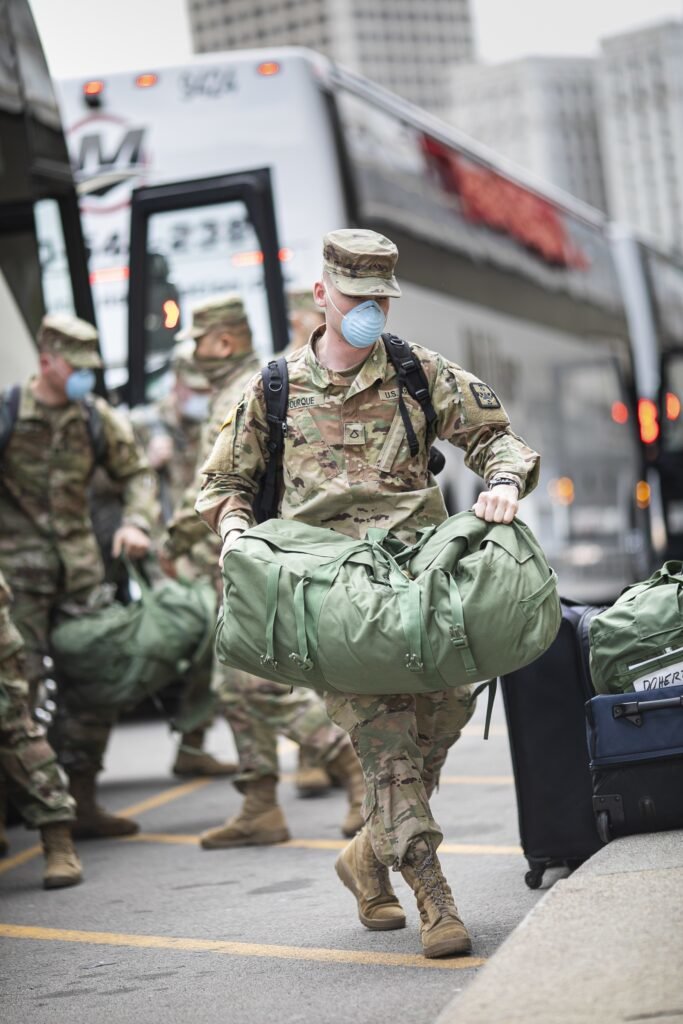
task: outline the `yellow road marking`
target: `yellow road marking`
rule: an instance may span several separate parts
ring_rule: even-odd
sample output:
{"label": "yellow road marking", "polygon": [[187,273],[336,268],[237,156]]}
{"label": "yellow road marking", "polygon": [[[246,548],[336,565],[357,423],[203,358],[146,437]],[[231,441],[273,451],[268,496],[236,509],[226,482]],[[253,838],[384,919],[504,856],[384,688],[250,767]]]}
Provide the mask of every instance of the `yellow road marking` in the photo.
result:
{"label": "yellow road marking", "polygon": [[[439,848],[439,853],[463,855],[489,855],[516,856],[522,853],[521,847],[511,845],[475,844],[443,843]],[[274,848],[286,848],[336,851],[344,849],[349,841],[344,839],[317,839],[303,838],[291,840],[273,845]],[[186,834],[174,834],[142,832],[125,838],[125,842],[143,842],[185,845],[198,845],[199,836]]]}
{"label": "yellow road marking", "polygon": [[367,952],[352,950],[255,944],[220,940],[68,930],[7,924],[0,924],[0,937],[41,941],[53,941],[149,949],[162,949],[211,952],[237,956],[316,961],[323,963],[347,963],[368,966],[410,967],[440,969],[469,969],[482,966],[486,959],[479,957],[463,957],[439,960],[430,960],[418,955]]}
{"label": "yellow road marking", "polygon": [[19,866],[32,859],[41,853],[41,845],[35,845],[19,853],[1,861],[0,862],[0,875]]}
{"label": "yellow road marking", "polygon": [[[209,784],[212,779],[198,779],[169,789],[152,797],[116,812],[118,814],[124,816],[136,815],[179,799]],[[0,875],[19,866],[41,854],[41,845],[35,845],[7,859],[0,861]]]}

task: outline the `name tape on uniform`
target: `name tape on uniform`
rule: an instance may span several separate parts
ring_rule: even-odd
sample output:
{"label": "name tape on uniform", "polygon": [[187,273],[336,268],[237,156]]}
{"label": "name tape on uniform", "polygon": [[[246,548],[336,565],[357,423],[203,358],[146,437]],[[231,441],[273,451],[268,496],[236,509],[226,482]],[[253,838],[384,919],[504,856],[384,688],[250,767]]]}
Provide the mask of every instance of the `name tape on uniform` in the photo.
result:
{"label": "name tape on uniform", "polygon": [[311,408],[319,406],[325,403],[327,399],[324,394],[308,394],[290,398],[288,402],[288,410],[293,411]]}

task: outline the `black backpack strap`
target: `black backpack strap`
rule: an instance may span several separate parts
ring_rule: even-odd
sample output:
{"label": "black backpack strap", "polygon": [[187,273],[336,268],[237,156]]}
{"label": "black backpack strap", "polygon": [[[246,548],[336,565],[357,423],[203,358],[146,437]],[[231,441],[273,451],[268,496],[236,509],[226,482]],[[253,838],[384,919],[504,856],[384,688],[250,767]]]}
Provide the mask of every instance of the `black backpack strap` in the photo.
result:
{"label": "black backpack strap", "polygon": [[5,391],[2,397],[0,408],[0,455],[4,451],[11,438],[16,422],[18,415],[21,396],[21,389],[19,385],[15,385]]}
{"label": "black backpack strap", "polygon": [[81,403],[85,416],[87,428],[96,465],[103,465],[106,460],[108,448],[102,417],[98,409],[95,401],[91,398],[85,398]]}
{"label": "black backpack strap", "polygon": [[[399,385],[398,405],[406,432],[411,457],[415,457],[419,450],[419,445],[403,396],[403,388],[407,390],[411,397],[420,404],[429,429],[436,423],[437,415],[432,403],[427,379],[420,360],[405,340],[386,332],[382,337],[387,354],[397,374]],[[429,454],[429,471],[435,474],[442,470],[446,459],[438,449],[431,448]]]}
{"label": "black backpack strap", "polygon": [[269,454],[265,472],[255,506],[255,512],[258,523],[276,516],[279,496],[282,458],[287,427],[288,387],[288,371],[286,359],[282,357],[272,360],[261,369],[269,433],[267,444]]}

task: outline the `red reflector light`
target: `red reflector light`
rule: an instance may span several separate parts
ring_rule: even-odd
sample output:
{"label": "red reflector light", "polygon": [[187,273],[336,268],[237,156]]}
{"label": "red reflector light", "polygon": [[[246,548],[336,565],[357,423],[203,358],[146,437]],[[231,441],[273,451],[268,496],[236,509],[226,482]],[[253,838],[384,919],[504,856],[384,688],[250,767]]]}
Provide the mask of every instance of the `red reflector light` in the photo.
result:
{"label": "red reflector light", "polygon": [[280,262],[287,262],[291,260],[294,255],[293,251],[290,248],[284,247],[279,250],[278,255]]}
{"label": "red reflector light", "polygon": [[145,73],[147,74],[142,74],[136,77],[135,82],[136,86],[140,88],[148,88],[157,84],[158,80],[158,76],[153,73]]}
{"label": "red reflector light", "polygon": [[240,267],[256,266],[264,263],[264,256],[262,251],[246,251],[241,253],[237,253],[233,255],[231,261],[233,266]]}
{"label": "red reflector light", "polygon": [[627,406],[623,402],[617,401],[612,404],[611,412],[611,416],[614,422],[620,424],[624,424],[628,422],[629,415]]}
{"label": "red reflector light", "polygon": [[84,95],[92,97],[101,95],[104,89],[104,82],[100,80],[92,80],[87,82],[83,86],[83,91]]}
{"label": "red reflector light", "polygon": [[174,300],[170,299],[164,302],[162,306],[164,317],[163,324],[164,328],[170,329],[174,329],[177,327],[180,317],[180,310],[178,305]]}
{"label": "red reflector light", "polygon": [[666,415],[667,419],[673,421],[677,420],[681,414],[681,401],[675,393],[668,392],[666,395],[665,405]]}
{"label": "red reflector light", "polygon": [[638,402],[638,417],[641,441],[645,444],[652,444],[658,439],[660,431],[656,404],[652,401],[647,399],[640,399]]}
{"label": "red reflector light", "polygon": [[101,268],[90,273],[89,278],[91,284],[95,284],[116,282],[128,280],[129,276],[129,266],[121,266],[119,267]]}
{"label": "red reflector light", "polygon": [[644,510],[648,508],[651,500],[651,489],[647,482],[642,480],[637,483],[635,491],[636,502],[639,509]]}
{"label": "red reflector light", "polygon": [[271,62],[264,62],[257,66],[257,71],[260,75],[267,76],[271,76],[280,72],[280,64],[273,61]]}

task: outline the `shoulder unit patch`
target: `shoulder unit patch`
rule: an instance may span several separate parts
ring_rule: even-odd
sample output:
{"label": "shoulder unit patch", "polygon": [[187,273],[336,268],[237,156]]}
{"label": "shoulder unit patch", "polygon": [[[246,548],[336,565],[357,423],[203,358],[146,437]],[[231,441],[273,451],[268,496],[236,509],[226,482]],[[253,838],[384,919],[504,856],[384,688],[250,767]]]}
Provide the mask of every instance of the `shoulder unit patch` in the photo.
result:
{"label": "shoulder unit patch", "polygon": [[472,393],[478,406],[483,409],[501,409],[501,404],[493,390],[488,385],[481,383],[470,383],[469,386]]}

